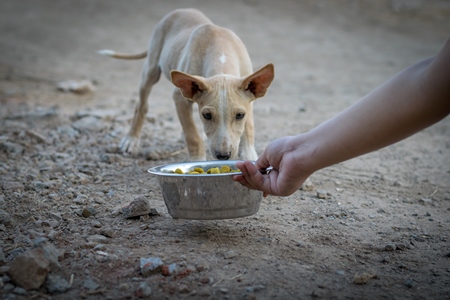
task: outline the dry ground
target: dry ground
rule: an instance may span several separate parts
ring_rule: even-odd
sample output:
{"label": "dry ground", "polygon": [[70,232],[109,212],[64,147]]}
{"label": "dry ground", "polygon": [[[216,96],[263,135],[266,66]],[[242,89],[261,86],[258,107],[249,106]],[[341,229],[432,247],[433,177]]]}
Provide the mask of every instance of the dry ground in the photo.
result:
{"label": "dry ground", "polygon": [[[198,7],[216,23],[234,30],[247,46],[256,69],[272,61],[276,66],[276,78],[267,96],[255,103],[256,143],[259,153],[274,138],[306,131],[333,116],[403,68],[436,53],[447,39],[450,27],[450,5],[448,1],[356,1],[269,0],[223,1],[190,0],[186,1],[25,1],[3,0],[0,4],[0,144],[0,236],[1,292],[4,299],[130,299],[149,294],[149,298],[260,299],[302,299],[307,298],[342,299],[450,299],[450,118],[406,140],[377,152],[319,171],[311,177],[315,190],[300,190],[290,197],[267,197],[257,214],[246,218],[212,221],[173,220],[167,212],[155,178],[145,173],[149,167],[188,159],[171,98],[171,84],[163,78],[150,95],[150,107],[143,135],[142,153],[136,157],[116,154],[117,145],[128,129],[136,100],[142,61],[118,61],[99,56],[95,51],[105,48],[137,53],[146,47],[152,28],[159,19],[174,8]],[[51,294],[48,285],[28,292],[16,287],[7,270],[11,261],[32,247],[34,239],[44,237],[61,251],[59,278],[72,282],[69,290]],[[138,219],[124,219],[119,209],[142,194],[160,214]],[[178,272],[169,276],[140,274],[139,259],[158,256],[166,264],[176,263]],[[57,91],[57,82],[68,79],[96,82],[97,91],[81,95]],[[88,207],[95,214],[86,218],[81,212]],[[386,251],[386,245],[394,245],[398,250]]]}

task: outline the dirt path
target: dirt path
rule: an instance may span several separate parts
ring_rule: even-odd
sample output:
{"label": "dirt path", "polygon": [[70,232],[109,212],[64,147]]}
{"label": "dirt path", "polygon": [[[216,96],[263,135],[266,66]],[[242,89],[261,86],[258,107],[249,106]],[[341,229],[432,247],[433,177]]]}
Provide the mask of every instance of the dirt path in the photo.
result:
{"label": "dirt path", "polygon": [[[447,1],[255,1],[139,1],[22,1],[6,0],[0,2],[0,102],[0,289],[3,299],[116,299],[149,298],[258,299],[350,298],[361,299],[448,299],[450,291],[450,118],[402,142],[382,150],[320,171],[312,176],[313,190],[301,190],[287,198],[271,197],[264,199],[258,214],[241,219],[210,221],[173,220],[168,213],[155,178],[145,174],[149,167],[188,159],[171,98],[171,84],[163,78],[152,92],[142,143],[142,153],[136,158],[116,153],[117,145],[127,130],[135,105],[142,61],[124,62],[98,56],[95,51],[105,48],[137,53],[145,48],[153,26],[167,12],[180,7],[198,7],[216,23],[234,30],[247,46],[256,69],[270,62],[276,65],[276,78],[267,96],[255,102],[256,142],[258,153],[274,138],[306,131],[336,114],[404,67],[436,53],[447,39],[450,26],[450,6]],[[14,262],[34,248],[58,251],[40,288],[27,290],[19,287]],[[143,195],[157,212],[137,219],[124,219],[121,208]],[[94,81],[97,91],[81,95],[57,91],[57,83],[69,79]],[[165,273],[143,274],[139,260],[150,257],[160,258],[168,268]],[[34,283],[39,281],[38,275],[28,275]],[[31,270],[31,262],[21,264]]]}

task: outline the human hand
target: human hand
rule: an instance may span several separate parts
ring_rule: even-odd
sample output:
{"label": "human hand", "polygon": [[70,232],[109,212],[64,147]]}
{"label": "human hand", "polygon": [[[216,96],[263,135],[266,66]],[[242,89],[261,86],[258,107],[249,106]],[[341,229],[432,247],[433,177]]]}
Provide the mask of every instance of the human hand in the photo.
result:
{"label": "human hand", "polygon": [[[241,171],[243,175],[234,175],[233,179],[250,189],[254,189],[263,191],[264,198],[268,195],[287,196],[293,194],[303,183],[311,173],[306,171],[300,159],[302,145],[298,136],[294,137],[284,137],[276,140],[269,144],[263,153],[254,164],[250,161],[237,162],[236,165]],[[261,174],[260,170],[264,170],[269,167],[274,168],[267,174]]]}

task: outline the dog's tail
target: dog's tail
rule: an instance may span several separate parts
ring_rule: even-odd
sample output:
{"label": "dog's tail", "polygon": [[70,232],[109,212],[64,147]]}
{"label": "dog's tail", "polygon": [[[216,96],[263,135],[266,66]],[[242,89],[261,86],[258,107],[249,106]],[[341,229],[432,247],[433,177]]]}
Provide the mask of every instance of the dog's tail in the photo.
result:
{"label": "dog's tail", "polygon": [[141,53],[135,54],[128,54],[118,53],[112,50],[101,50],[97,52],[102,55],[108,56],[119,59],[135,60],[140,59],[147,57],[147,51]]}

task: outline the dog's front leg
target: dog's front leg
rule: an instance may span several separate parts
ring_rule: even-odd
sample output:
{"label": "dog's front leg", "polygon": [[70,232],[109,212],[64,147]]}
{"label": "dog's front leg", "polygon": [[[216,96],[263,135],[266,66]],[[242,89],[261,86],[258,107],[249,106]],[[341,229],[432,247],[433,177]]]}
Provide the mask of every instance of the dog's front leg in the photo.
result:
{"label": "dog's front leg", "polygon": [[254,125],[253,114],[252,103],[251,108],[247,113],[247,118],[243,135],[242,135],[239,147],[239,155],[241,159],[255,161],[258,157],[255,149],[254,142]]}
{"label": "dog's front leg", "polygon": [[146,114],[148,110],[148,105],[147,100],[153,86],[160,78],[161,71],[158,66],[152,64],[153,67],[150,66],[150,62],[147,61],[143,69],[141,82],[139,90],[139,102],[135,109],[132,125],[128,133],[122,140],[120,144],[120,149],[122,152],[126,152],[134,154],[138,153],[139,146],[140,134]]}
{"label": "dog's front leg", "polygon": [[175,102],[177,112],[184,134],[191,162],[192,161],[199,161],[206,160],[206,155],[205,150],[204,143],[199,134],[197,128],[193,119],[193,102],[184,98],[181,93],[179,89],[175,89],[173,94],[173,98]]}

